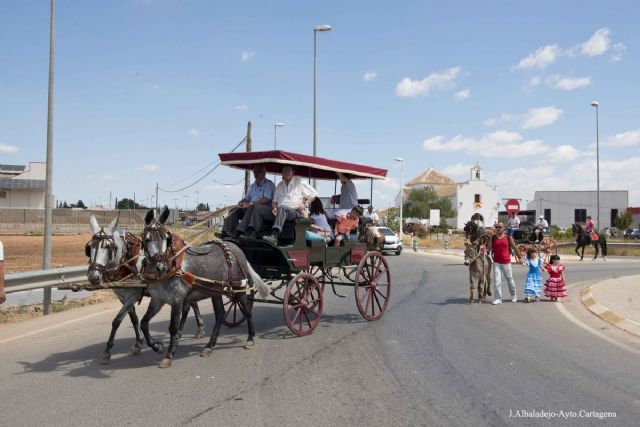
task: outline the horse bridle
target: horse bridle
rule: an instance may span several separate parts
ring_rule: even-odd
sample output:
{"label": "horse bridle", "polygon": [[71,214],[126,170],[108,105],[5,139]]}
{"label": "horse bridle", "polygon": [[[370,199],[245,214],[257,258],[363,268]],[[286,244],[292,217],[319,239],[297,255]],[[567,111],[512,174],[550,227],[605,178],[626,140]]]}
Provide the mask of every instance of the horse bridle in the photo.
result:
{"label": "horse bridle", "polygon": [[147,235],[148,234],[157,241],[167,240],[167,247],[164,252],[158,251],[152,256],[146,256],[156,264],[162,262],[169,263],[172,255],[172,236],[170,231],[168,230],[161,224],[155,221],[150,224],[145,226],[143,233],[143,243],[145,252],[148,252],[146,247]]}
{"label": "horse bridle", "polygon": [[[85,247],[85,253],[90,259],[89,271],[96,271],[104,275],[111,270],[107,270],[109,262],[111,261],[115,252],[116,246],[114,237],[105,232],[103,226],[99,232],[95,233]],[[97,258],[98,250],[101,246],[108,250],[108,260],[107,265],[103,265],[97,262]],[[92,258],[91,254],[91,248],[95,248],[94,255]]]}

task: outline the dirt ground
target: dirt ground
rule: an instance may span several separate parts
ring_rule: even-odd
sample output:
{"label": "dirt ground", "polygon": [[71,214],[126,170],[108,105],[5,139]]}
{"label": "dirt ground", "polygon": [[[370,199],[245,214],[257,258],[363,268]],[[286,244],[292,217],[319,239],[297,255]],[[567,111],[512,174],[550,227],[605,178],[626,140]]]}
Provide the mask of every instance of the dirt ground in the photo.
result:
{"label": "dirt ground", "polygon": [[[9,273],[27,271],[38,270],[42,268],[44,236],[18,235],[6,235],[0,237],[4,245],[5,265],[5,273]],[[85,244],[91,239],[91,235],[87,234],[85,235],[56,235],[52,236],[52,251],[51,268],[55,268],[76,266],[88,263],[88,259],[84,254]]]}

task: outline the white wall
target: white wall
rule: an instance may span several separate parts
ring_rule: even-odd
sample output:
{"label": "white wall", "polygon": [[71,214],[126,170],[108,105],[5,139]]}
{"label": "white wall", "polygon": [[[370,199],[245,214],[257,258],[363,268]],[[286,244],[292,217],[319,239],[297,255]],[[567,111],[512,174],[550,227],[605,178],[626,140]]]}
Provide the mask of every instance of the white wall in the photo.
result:
{"label": "white wall", "polygon": [[45,180],[46,178],[46,163],[42,162],[30,162],[27,170],[21,174],[15,177],[15,179],[24,179]]}
{"label": "white wall", "polygon": [[[486,225],[491,226],[498,217],[498,195],[497,188],[492,186],[481,180],[473,180],[465,183],[459,183],[457,186],[457,194],[455,200],[454,207],[458,213],[454,226],[459,229],[463,228],[465,223],[470,220],[471,216],[475,213],[479,213],[483,216]],[[476,194],[480,194],[481,207],[474,207],[475,197]]]}
{"label": "white wall", "polygon": [[551,218],[550,225],[556,225],[560,227],[570,227],[575,221],[575,209],[586,209],[586,214],[592,216],[597,228],[602,228],[611,227],[611,209],[618,209],[619,214],[626,212],[628,205],[628,190],[621,190],[617,191],[600,191],[600,220],[602,224],[597,224],[597,191],[536,191],[533,200],[527,204],[527,210],[536,210],[536,216],[543,215],[545,209],[551,209]]}
{"label": "white wall", "polygon": [[43,190],[1,190],[6,192],[6,198],[0,198],[0,208],[10,208],[33,209],[44,209],[45,191]]}

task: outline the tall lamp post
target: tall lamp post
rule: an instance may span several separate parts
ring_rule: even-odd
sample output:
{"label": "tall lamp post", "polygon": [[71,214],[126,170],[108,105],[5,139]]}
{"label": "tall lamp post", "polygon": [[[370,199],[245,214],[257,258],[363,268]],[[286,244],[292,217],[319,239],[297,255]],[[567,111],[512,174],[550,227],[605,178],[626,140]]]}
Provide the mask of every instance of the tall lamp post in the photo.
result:
{"label": "tall lamp post", "polygon": [[[317,147],[316,124],[316,56],[317,34],[319,32],[327,32],[332,30],[332,26],[325,24],[323,25],[318,25],[314,27],[314,36],[313,59],[313,156],[315,157],[317,153]],[[315,189],[316,186],[316,181],[314,178],[313,185]]]}
{"label": "tall lamp post", "polygon": [[183,195],[183,196],[185,199],[185,211],[186,213],[188,209],[187,208],[187,204],[189,196],[190,195]]}
{"label": "tall lamp post", "polygon": [[[274,123],[274,152],[277,148],[277,128],[279,127],[283,127],[286,125],[285,124],[281,122],[278,122]],[[276,179],[276,174],[274,172],[273,177],[274,183]]]}
{"label": "tall lamp post", "polygon": [[399,233],[400,241],[402,241],[403,237],[403,170],[404,162],[403,158],[397,157],[396,156],[395,161],[400,162],[401,171],[401,175],[400,198],[400,216]]}
{"label": "tall lamp post", "polygon": [[597,180],[597,230],[601,229],[600,216],[600,189],[599,166],[599,101],[592,101],[591,106],[595,107],[596,113],[596,148]]}

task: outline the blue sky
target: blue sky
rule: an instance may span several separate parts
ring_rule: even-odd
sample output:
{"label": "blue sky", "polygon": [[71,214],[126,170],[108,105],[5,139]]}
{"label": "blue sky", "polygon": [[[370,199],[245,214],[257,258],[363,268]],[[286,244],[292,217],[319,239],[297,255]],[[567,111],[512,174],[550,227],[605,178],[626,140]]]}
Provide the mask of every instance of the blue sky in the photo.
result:
{"label": "blue sky", "polygon": [[[181,187],[199,176],[174,184],[216,161],[216,153],[229,151],[244,135],[247,121],[252,120],[254,150],[273,148],[273,123],[285,122],[278,132],[278,148],[304,153],[312,152],[312,66],[313,26],[330,23],[334,31],[318,34],[318,155],[389,168],[389,180],[375,184],[374,205],[386,208],[400,187],[400,171],[393,158],[405,158],[405,182],[432,166],[459,181],[467,178],[469,168],[478,161],[503,198],[531,199],[536,189],[596,189],[595,112],[590,103],[599,100],[601,189],[629,189],[630,205],[640,206],[640,177],[635,170],[640,163],[640,99],[637,18],[640,8],[637,2],[566,1],[508,2],[243,1],[227,2],[159,0],[57,1],[54,161],[54,192],[59,200],[108,204],[110,191],[114,198],[132,197],[149,202],[157,182],[167,190]],[[21,164],[45,159],[49,12],[47,1],[0,2],[0,163]],[[202,201],[214,206],[239,199],[242,189],[236,184],[243,176],[237,171],[221,167],[198,184],[181,193],[161,193],[160,200],[172,205]],[[333,191],[333,183],[320,188],[325,195]],[[368,196],[369,184],[357,187]]]}

